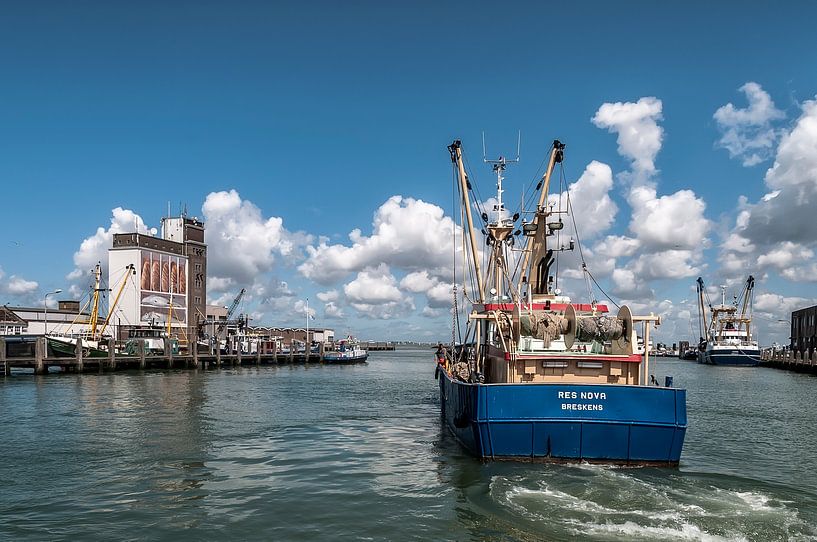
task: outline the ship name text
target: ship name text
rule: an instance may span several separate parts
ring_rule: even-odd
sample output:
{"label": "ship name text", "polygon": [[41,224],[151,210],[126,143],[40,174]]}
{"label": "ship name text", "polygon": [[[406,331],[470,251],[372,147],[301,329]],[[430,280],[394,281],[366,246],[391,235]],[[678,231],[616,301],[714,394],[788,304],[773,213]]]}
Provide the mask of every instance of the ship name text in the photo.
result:
{"label": "ship name text", "polygon": [[[591,400],[602,401],[607,399],[605,392],[578,391],[559,391],[556,398],[571,400]],[[604,405],[599,403],[561,403],[561,410],[589,411],[604,411]]]}

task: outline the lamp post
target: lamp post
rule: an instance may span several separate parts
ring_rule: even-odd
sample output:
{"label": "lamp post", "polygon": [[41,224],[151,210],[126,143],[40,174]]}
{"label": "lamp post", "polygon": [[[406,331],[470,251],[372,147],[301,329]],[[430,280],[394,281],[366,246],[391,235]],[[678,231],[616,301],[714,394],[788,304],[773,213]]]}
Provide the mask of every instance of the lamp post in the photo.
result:
{"label": "lamp post", "polygon": [[44,297],[44,335],[47,335],[47,298],[49,295],[62,293],[62,289],[56,289],[56,290],[46,293]]}

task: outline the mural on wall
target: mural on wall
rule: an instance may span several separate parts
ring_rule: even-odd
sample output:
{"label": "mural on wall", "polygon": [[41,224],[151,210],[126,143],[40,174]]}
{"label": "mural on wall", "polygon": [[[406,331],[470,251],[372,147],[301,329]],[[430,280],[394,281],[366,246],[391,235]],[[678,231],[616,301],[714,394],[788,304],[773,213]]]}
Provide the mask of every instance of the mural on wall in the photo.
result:
{"label": "mural on wall", "polygon": [[187,319],[186,311],[187,263],[186,257],[145,250],[141,250],[140,307],[140,320],[145,323],[156,324],[166,324],[169,317],[172,324],[186,325]]}

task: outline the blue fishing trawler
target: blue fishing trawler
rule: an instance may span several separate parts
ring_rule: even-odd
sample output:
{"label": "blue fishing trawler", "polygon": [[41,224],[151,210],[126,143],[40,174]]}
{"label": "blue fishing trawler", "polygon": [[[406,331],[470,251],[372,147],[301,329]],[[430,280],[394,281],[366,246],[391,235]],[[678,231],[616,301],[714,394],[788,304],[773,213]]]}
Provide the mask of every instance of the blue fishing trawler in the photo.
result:
{"label": "blue fishing trawler", "polygon": [[[574,303],[558,289],[559,260],[578,245],[573,237],[563,236],[564,218],[573,219],[569,198],[547,197],[550,181],[557,164],[561,169],[565,146],[557,140],[551,146],[545,172],[531,192],[538,201],[534,207],[511,215],[502,202],[504,173],[509,159],[487,160],[497,177],[497,195],[489,211],[483,208],[465,171],[460,140],[449,146],[462,208],[462,237],[456,244],[465,268],[455,286],[455,314],[468,320],[463,334],[455,324],[459,337],[438,360],[437,371],[443,420],[460,443],[471,453],[483,459],[524,459],[550,461],[581,461],[636,465],[678,465],[687,425],[685,390],[656,384],[649,371],[649,357],[642,344],[649,344],[650,327],[660,324],[659,316],[634,316],[626,305],[613,317],[607,305],[596,302]],[[480,221],[485,243],[478,243],[474,214]],[[589,285],[592,277],[582,257],[581,270]],[[639,344],[638,329],[642,332],[643,342]]]}

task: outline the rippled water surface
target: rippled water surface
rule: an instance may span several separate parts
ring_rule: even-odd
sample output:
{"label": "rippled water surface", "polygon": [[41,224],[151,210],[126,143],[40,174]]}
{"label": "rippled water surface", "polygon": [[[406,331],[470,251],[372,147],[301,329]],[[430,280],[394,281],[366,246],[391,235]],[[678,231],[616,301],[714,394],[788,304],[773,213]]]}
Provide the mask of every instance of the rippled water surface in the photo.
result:
{"label": "rippled water surface", "polygon": [[98,375],[17,375],[0,381],[0,539],[17,540],[310,540],[327,539],[398,540],[817,540],[817,378],[761,368],[723,368],[659,359],[656,375],[673,374],[676,384],[688,388],[689,427],[680,469],[635,469],[500,462],[484,464],[465,455],[441,425],[430,349],[374,353],[366,366],[279,366],[218,371],[126,373]]}

